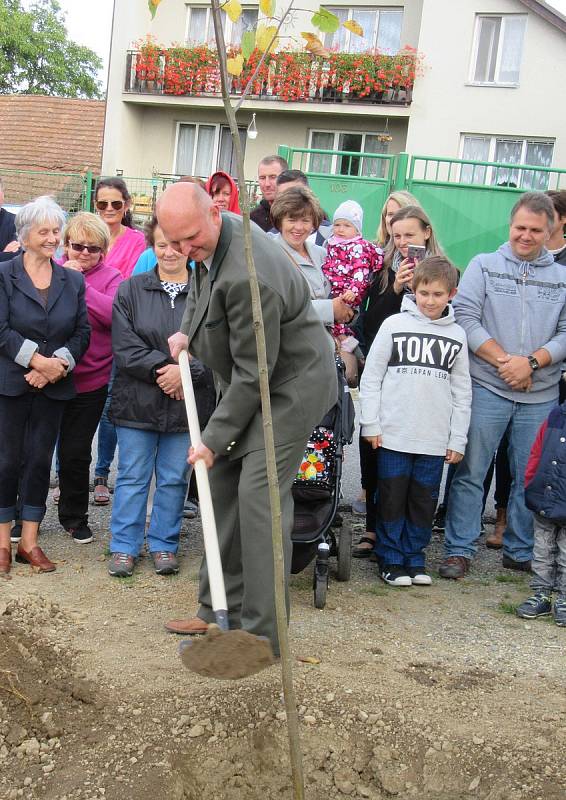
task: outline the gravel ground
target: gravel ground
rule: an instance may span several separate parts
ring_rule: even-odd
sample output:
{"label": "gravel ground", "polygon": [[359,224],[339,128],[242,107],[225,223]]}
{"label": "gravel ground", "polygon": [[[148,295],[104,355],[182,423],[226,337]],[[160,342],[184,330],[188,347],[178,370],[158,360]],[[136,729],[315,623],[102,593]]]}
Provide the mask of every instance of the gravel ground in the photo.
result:
{"label": "gravel ground", "polygon": [[[195,612],[196,580],[202,548],[199,520],[183,525],[180,575],[167,578],[155,576],[148,557],[141,558],[131,579],[113,580],[106,573],[109,509],[91,508],[95,542],[77,546],[58,526],[52,505],[42,529],[42,545],[57,562],[57,573],[43,576],[18,565],[0,586],[0,799],[59,800],[179,800],[209,797],[221,800],[286,800],[292,797],[279,669],[275,667],[239,683],[212,682],[183,669],[177,654],[178,639],[163,630],[165,619]],[[566,796],[566,646],[566,633],[548,618],[527,623],[513,615],[514,607],[528,592],[528,578],[501,568],[501,555],[482,546],[468,579],[452,583],[435,578],[432,586],[396,590],[381,583],[371,562],[354,560],[350,582],[331,581],[326,609],[317,611],[312,602],[312,566],[292,579],[292,640],[308,800],[337,797],[516,800],[563,800]],[[434,574],[440,559],[441,539],[434,537],[428,558]],[[364,521],[345,512],[345,523],[361,534]],[[345,503],[358,493],[354,479],[345,493]]]}

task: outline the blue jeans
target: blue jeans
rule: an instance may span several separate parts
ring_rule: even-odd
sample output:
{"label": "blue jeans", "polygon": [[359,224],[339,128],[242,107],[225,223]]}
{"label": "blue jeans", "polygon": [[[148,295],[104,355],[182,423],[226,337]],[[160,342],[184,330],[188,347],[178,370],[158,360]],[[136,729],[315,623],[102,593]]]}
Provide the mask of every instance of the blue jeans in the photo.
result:
{"label": "blue jeans", "polygon": [[108,392],[102,415],[100,419],[98,430],[97,461],[95,469],[95,477],[101,477],[108,478],[114,457],[117,444],[116,426],[109,420],[108,413],[112,397],[112,389],[115,373],[115,365],[113,364],[110,380],[108,387]]}
{"label": "blue jeans", "polygon": [[156,485],[150,522],[147,534],[149,552],[177,552],[184,502],[187,490],[188,466],[186,459],[190,442],[188,433],[166,433],[116,426],[119,450],[117,478],[112,509],[110,550],[137,557],[143,547],[149,488],[155,470]]}
{"label": "blue jeans", "polygon": [[508,400],[474,382],[471,418],[466,451],[463,459],[458,466],[450,488],[445,531],[445,556],[463,556],[471,560],[477,550],[476,541],[480,533],[483,493],[483,482],[494,454],[508,426],[508,454],[512,480],[507,516],[507,525],[503,539],[503,553],[517,561],[527,561],[531,559],[533,546],[533,516],[524,503],[524,475],[531,448],[539,428],[556,402],[520,403]]}
{"label": "blue jeans", "polygon": [[377,487],[376,496],[377,518],[375,551],[381,564],[420,568],[425,567],[425,550],[431,539],[433,517],[437,502],[444,464],[444,456],[415,454],[395,451],[380,447],[377,451]]}

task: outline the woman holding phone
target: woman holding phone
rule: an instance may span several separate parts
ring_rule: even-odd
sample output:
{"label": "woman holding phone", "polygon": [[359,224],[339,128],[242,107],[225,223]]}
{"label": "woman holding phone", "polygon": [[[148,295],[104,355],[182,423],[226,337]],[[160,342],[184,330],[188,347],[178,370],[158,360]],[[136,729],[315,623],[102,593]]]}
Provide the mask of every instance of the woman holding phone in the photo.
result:
{"label": "woman holding phone", "polygon": [[[430,255],[444,255],[439,245],[429,218],[421,206],[409,205],[399,209],[390,220],[391,234],[384,252],[384,269],[375,274],[375,279],[370,286],[364,303],[359,325],[364,352],[368,352],[381,325],[388,317],[400,311],[403,294],[411,289],[412,275],[417,262]],[[365,491],[366,504],[366,530],[351,553],[356,558],[370,558],[375,547],[376,513],[374,498],[376,489],[377,463],[376,452],[360,437],[360,461],[362,486]]]}

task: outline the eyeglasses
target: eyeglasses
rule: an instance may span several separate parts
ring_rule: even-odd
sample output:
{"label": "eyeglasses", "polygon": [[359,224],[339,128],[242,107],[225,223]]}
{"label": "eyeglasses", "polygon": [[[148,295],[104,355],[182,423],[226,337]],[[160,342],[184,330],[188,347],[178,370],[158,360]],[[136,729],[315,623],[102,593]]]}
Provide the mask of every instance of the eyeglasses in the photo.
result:
{"label": "eyeglasses", "polygon": [[98,254],[102,252],[102,247],[94,245],[86,245],[74,242],[69,242],[70,247],[73,251],[81,253],[86,250],[90,255]]}
{"label": "eyeglasses", "polygon": [[123,200],[106,201],[102,200],[97,200],[95,204],[97,209],[100,211],[105,210],[110,206],[116,211],[120,210],[124,207],[125,203]]}

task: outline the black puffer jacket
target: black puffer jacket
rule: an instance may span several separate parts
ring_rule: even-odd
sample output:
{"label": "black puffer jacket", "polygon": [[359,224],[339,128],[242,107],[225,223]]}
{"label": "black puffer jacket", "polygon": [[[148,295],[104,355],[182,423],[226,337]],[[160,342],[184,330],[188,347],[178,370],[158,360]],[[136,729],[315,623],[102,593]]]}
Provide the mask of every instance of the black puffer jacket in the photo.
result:
{"label": "black puffer jacket", "polygon": [[[180,328],[186,305],[188,286],[177,296],[173,308],[170,298],[161,285],[156,268],[150,271],[133,277],[120,285],[113,304],[112,339],[116,370],[109,416],[116,425],[168,433],[185,432],[188,428],[184,402],[169,398],[156,384],[156,370],[169,363],[174,363],[169,353],[168,338]],[[190,364],[201,428],[205,426],[214,406],[214,386],[211,372],[198,360],[192,359]]]}

